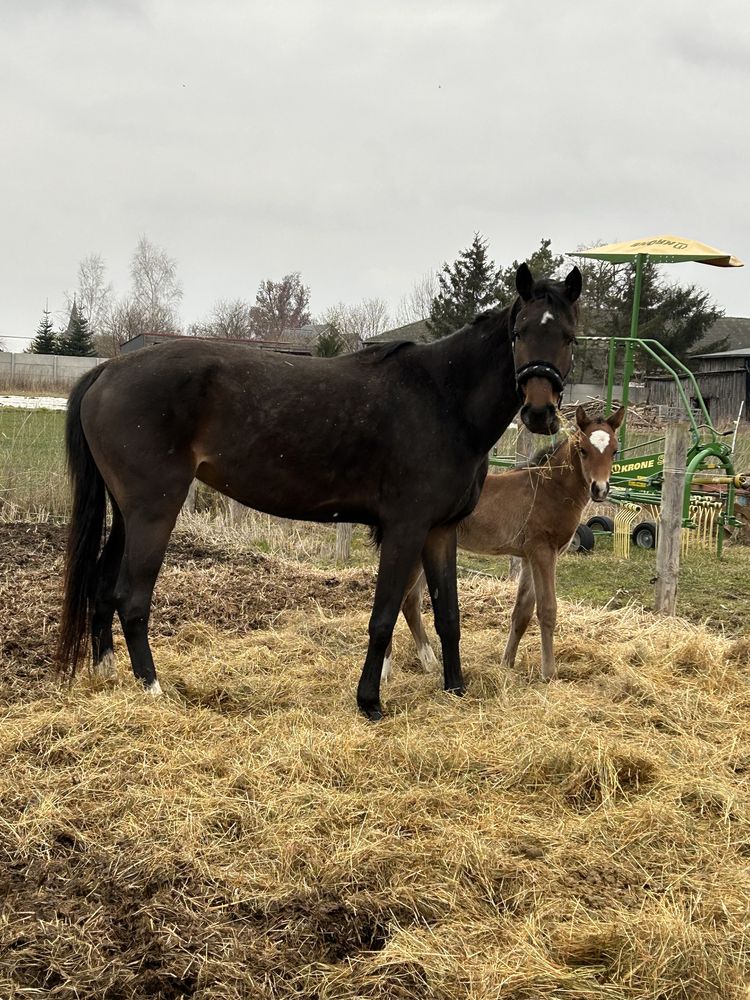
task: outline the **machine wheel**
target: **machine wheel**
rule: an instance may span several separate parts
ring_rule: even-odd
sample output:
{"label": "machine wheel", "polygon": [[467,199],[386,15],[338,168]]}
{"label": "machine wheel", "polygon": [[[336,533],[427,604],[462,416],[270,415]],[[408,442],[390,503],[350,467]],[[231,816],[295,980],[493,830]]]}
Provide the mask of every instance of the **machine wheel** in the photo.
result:
{"label": "machine wheel", "polygon": [[654,549],[656,545],[657,531],[657,525],[652,521],[644,521],[637,524],[633,529],[631,533],[631,540],[636,547],[644,549]]}
{"label": "machine wheel", "polygon": [[594,533],[588,525],[580,523],[575,533],[569,544],[567,552],[574,554],[585,554],[589,552],[594,548],[595,540]]}
{"label": "machine wheel", "polygon": [[597,530],[609,533],[614,532],[614,523],[613,519],[605,515],[596,515],[588,519],[587,526],[596,531]]}

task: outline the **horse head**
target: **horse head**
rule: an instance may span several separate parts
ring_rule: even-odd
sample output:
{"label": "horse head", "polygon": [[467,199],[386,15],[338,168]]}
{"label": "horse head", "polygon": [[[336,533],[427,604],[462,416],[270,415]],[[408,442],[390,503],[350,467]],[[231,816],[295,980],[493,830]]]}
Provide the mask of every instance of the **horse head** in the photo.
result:
{"label": "horse head", "polygon": [[579,269],[574,266],[563,282],[546,279],[535,281],[526,263],[517,268],[516,287],[518,294],[509,314],[509,324],[516,374],[516,382],[522,400],[521,419],[529,430],[538,434],[555,434],[560,427],[557,413],[562,397],[565,382],[573,366],[573,349],[576,342],[575,332],[578,313],[577,301],[581,293],[582,279]]}
{"label": "horse head", "polygon": [[616,433],[625,415],[625,408],[621,407],[612,415],[603,419],[590,419],[583,406],[578,406],[576,413],[576,422],[579,430],[577,448],[580,457],[582,474],[590,489],[591,500],[598,502],[605,500],[609,492],[609,482],[612,463],[617,453],[618,444]]}

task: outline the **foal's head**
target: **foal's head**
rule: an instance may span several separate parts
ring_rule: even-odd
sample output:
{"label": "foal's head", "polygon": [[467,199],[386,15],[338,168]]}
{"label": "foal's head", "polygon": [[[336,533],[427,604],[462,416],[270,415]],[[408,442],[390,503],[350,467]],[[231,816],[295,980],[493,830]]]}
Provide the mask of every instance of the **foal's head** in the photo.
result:
{"label": "foal's head", "polygon": [[590,489],[591,499],[598,502],[605,500],[609,492],[609,482],[612,463],[616,455],[618,445],[616,433],[625,415],[625,408],[621,407],[608,418],[590,420],[583,406],[578,406],[576,413],[576,422],[578,426],[578,433],[575,440],[575,445],[580,458],[582,474]]}
{"label": "foal's head", "polygon": [[517,384],[522,400],[521,419],[528,429],[537,434],[555,434],[560,427],[557,412],[565,381],[573,367],[573,351],[578,310],[577,303],[582,287],[581,274],[577,267],[573,268],[563,282],[546,279],[535,280],[525,262],[518,269],[516,277],[518,296],[513,305],[509,317]]}

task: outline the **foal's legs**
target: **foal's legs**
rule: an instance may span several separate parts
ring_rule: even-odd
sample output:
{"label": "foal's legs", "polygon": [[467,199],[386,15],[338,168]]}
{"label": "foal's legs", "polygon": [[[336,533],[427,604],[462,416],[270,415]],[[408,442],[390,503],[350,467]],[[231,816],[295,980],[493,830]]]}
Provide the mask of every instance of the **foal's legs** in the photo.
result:
{"label": "foal's legs", "polygon": [[424,671],[428,672],[439,667],[439,662],[435,654],[425,631],[422,616],[422,602],[424,590],[426,583],[423,571],[420,566],[419,574],[415,582],[405,597],[402,609],[403,614],[416,644],[418,657]]}
{"label": "foal's legs", "polygon": [[114,660],[112,627],[116,604],[115,592],[125,544],[124,522],[118,506],[112,500],[112,523],[110,533],[97,563],[97,580],[92,623],[92,653],[94,670],[103,676],[110,676],[114,674]]}
{"label": "foal's legs", "polygon": [[457,592],[456,565],[456,525],[434,527],[428,534],[423,550],[422,559],[434,613],[435,627],[441,642],[443,656],[444,688],[461,696],[465,690],[461,668],[459,647],[460,637],[460,621]]}
{"label": "foal's legs", "polygon": [[382,718],[382,708],[380,702],[380,683],[385,654],[390,645],[394,626],[403,600],[405,590],[414,566],[418,564],[419,556],[425,539],[425,529],[413,526],[400,526],[397,531],[384,529],[380,553],[379,567],[373,607],[369,625],[370,640],[365,662],[357,691],[357,702],[360,709],[372,722]]}
{"label": "foal's legs", "polygon": [[541,671],[542,679],[546,681],[553,679],[556,675],[556,668],[554,652],[554,632],[556,624],[557,611],[556,588],[556,571],[557,551],[551,550],[536,553],[532,563],[532,569],[537,601],[537,615],[540,625],[542,649],[542,660]]}
{"label": "foal's legs", "polygon": [[139,510],[129,512],[125,518],[125,550],[116,589],[117,607],[134,673],[149,693],[156,695],[161,693],[148,640],[148,625],[154,586],[163,561],[168,542],[184,497],[176,505],[172,504],[166,511],[150,515]]}
{"label": "foal's legs", "polygon": [[[406,594],[402,606],[402,612],[408,625],[417,649],[417,654],[425,672],[438,668],[439,664],[428,638],[424,628],[421,611],[425,580],[421,563],[413,571],[406,589]],[[392,668],[392,640],[388,646],[385,655],[381,680],[386,681],[390,679]]]}
{"label": "foal's legs", "polygon": [[512,667],[515,662],[518,646],[527,628],[533,614],[536,598],[531,567],[528,559],[523,559],[514,608],[512,613],[511,628],[502,659],[505,664]]}

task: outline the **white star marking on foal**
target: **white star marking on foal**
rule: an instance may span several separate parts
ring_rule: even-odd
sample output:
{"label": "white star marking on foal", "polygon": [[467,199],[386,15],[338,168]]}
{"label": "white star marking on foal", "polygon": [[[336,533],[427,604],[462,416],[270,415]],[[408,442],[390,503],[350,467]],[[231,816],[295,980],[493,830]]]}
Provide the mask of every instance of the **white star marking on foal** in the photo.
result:
{"label": "white star marking on foal", "polygon": [[593,446],[597,448],[602,454],[609,445],[611,440],[610,436],[606,431],[600,430],[595,430],[590,436],[590,440]]}
{"label": "white star marking on foal", "polygon": [[546,324],[550,320],[554,320],[554,314],[548,310],[544,312],[544,313],[541,319],[541,325]]}

